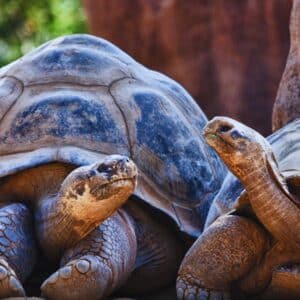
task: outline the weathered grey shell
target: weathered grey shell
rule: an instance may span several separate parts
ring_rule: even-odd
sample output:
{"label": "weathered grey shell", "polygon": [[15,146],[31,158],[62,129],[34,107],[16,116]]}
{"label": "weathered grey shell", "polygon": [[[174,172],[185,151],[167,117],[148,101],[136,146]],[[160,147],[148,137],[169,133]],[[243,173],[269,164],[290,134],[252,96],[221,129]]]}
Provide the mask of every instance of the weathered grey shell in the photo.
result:
{"label": "weathered grey shell", "polygon": [[[290,189],[298,194],[300,190],[300,119],[296,119],[271,135],[267,139],[271,145],[273,150],[281,172],[286,179],[287,182]],[[234,209],[239,210],[242,206],[244,209],[244,203],[240,196],[244,190],[243,186],[240,182],[232,173],[228,172],[220,190],[214,200],[209,211],[205,225],[207,227],[220,216],[229,212]]]}
{"label": "weathered grey shell", "polygon": [[207,120],[204,114],[187,92],[179,85],[162,74],[147,69],[116,47],[107,41],[87,35],[72,35],[50,41],[11,64],[0,70],[0,177],[28,168],[54,161],[60,161],[80,165],[93,163],[104,155],[116,153],[129,156],[133,159],[139,168],[140,176],[136,195],[153,206],[163,211],[176,221],[181,230],[196,237],[201,231],[211,202],[222,183],[226,170],[216,155],[206,144],[200,134]]}

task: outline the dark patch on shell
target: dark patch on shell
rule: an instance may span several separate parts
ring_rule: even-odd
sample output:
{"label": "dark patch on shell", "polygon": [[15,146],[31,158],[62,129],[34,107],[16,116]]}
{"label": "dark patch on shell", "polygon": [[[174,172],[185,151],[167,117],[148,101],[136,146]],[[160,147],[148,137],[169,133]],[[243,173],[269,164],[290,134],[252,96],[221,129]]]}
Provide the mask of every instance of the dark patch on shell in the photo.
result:
{"label": "dark patch on shell", "polygon": [[[172,104],[159,95],[150,93],[135,93],[134,99],[141,112],[141,116],[136,123],[138,144],[147,148],[162,161],[156,174],[149,174],[149,166],[145,163],[144,169],[149,175],[153,176],[155,181],[158,181],[162,188],[167,188],[168,191],[174,191],[174,195],[178,197],[183,196],[183,203],[188,199],[192,203],[198,204],[200,199],[208,195],[210,191],[214,191],[215,185],[220,183],[215,182],[215,178],[205,156],[207,154],[202,152],[198,137],[193,137],[190,130]],[[164,186],[167,182],[168,186]]]}
{"label": "dark patch on shell", "polygon": [[116,57],[121,57],[123,61],[127,63],[134,62],[134,61],[131,57],[109,42],[105,40],[97,38],[92,36],[82,34],[80,35],[73,35],[64,37],[60,44],[63,46],[74,46],[81,47],[79,46],[87,47],[94,50],[103,52],[110,55],[116,55]]}
{"label": "dark patch on shell", "polygon": [[41,55],[38,56],[32,63],[36,65],[44,72],[51,71],[62,71],[62,72],[66,70],[77,69],[78,72],[83,74],[95,69],[95,64],[100,69],[109,69],[113,64],[112,59],[108,56],[102,55],[98,52],[92,50],[86,49],[85,51],[85,55],[82,55],[81,51],[75,48],[68,48],[70,49],[58,48],[49,50],[51,51],[46,51]]}
{"label": "dark patch on shell", "polygon": [[182,89],[182,87],[172,80],[165,78],[161,74],[161,77],[156,84],[158,84],[159,88],[163,89],[165,93],[169,95],[172,99],[180,108],[185,114],[185,115],[190,116],[189,122],[190,122],[201,132],[203,128],[207,122],[207,119],[204,113],[200,110],[198,108],[197,104],[192,101],[194,101],[191,97],[186,91]]}
{"label": "dark patch on shell", "polygon": [[93,103],[77,96],[54,96],[33,104],[17,114],[10,129],[0,140],[4,144],[9,138],[19,142],[28,142],[29,139],[32,142],[39,140],[47,136],[52,136],[61,140],[70,137],[75,137],[82,140],[82,144],[86,140],[96,141],[115,144],[127,144],[118,128],[110,113],[105,106],[100,103]]}

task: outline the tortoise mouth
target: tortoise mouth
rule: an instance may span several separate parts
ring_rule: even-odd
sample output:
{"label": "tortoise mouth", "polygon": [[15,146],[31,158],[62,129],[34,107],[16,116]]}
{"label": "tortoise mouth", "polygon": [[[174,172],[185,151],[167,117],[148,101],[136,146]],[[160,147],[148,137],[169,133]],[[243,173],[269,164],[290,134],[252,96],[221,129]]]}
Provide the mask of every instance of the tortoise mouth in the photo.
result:
{"label": "tortoise mouth", "polygon": [[90,187],[90,194],[94,196],[96,200],[96,201],[100,201],[104,200],[109,197],[121,190],[123,189],[125,190],[130,189],[134,190],[136,186],[136,176],[132,176],[134,177],[124,177],[113,180],[99,185],[97,184],[96,183],[94,187]]}
{"label": "tortoise mouth", "polygon": [[215,145],[217,145],[221,143],[224,144],[232,149],[236,149],[232,142],[226,139],[222,136],[217,133],[218,132],[212,131],[205,131],[204,133],[205,139],[209,145],[210,145],[215,148]]}
{"label": "tortoise mouth", "polygon": [[99,189],[103,189],[104,188],[113,185],[111,186],[118,184],[119,186],[122,182],[126,183],[124,182],[132,182],[134,185],[136,181],[136,176],[132,177],[125,177],[116,179],[102,184],[98,185],[95,187],[95,191]]}

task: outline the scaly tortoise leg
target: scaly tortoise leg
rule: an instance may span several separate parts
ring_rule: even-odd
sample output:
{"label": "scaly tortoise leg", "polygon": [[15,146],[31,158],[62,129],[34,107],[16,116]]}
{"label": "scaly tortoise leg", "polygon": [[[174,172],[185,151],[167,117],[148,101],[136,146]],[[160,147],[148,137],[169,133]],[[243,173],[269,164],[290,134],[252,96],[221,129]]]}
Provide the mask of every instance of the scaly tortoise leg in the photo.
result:
{"label": "scaly tortoise leg", "polygon": [[258,263],[268,247],[268,239],[266,234],[260,226],[247,218],[232,215],[228,215],[220,218],[209,227],[197,240],[187,253],[181,265],[177,280],[177,293],[178,299],[202,299],[206,300],[219,299],[230,299],[230,292],[233,283],[248,273]]}
{"label": "scaly tortoise leg", "polygon": [[28,208],[22,204],[18,203],[4,205],[0,209],[0,298],[8,297],[25,296],[25,292],[21,283],[30,275],[36,260],[37,253],[33,234],[31,215]]}
{"label": "scaly tortoise leg", "polygon": [[47,279],[41,287],[42,295],[49,299],[79,300],[84,299],[94,300],[103,298],[107,296],[114,290],[122,285],[133,270],[136,257],[136,238],[133,226],[127,214],[120,209],[77,244],[65,252],[61,260],[61,268]]}

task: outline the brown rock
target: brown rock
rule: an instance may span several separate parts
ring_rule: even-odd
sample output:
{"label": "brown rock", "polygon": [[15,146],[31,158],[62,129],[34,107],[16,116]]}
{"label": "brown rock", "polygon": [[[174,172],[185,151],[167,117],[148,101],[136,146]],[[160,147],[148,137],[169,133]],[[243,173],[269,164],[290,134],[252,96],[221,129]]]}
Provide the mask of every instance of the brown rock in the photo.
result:
{"label": "brown rock", "polygon": [[139,61],[147,66],[165,73],[179,82],[192,94],[209,117],[216,115],[227,115],[240,120],[266,134],[271,131],[271,112],[277,88],[283,69],[289,46],[288,24],[292,0],[270,0],[266,1],[256,0],[187,0],[82,0],[87,13],[90,32],[96,35],[106,38],[119,46]]}
{"label": "brown rock", "polygon": [[274,131],[280,128],[289,122],[295,119],[300,117],[300,0],[294,0],[293,8],[291,17],[290,30],[291,43],[290,50],[287,61],[285,69],[281,80],[273,110],[272,126]]}

